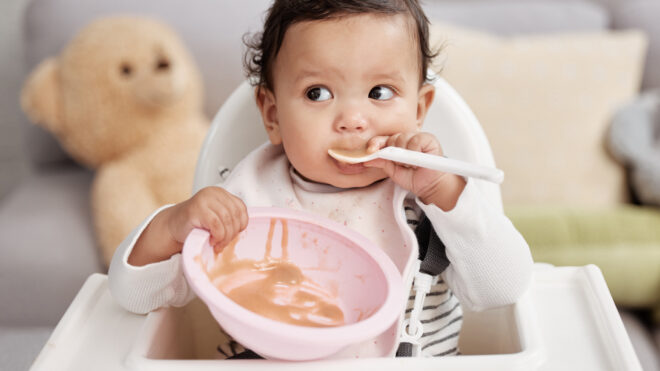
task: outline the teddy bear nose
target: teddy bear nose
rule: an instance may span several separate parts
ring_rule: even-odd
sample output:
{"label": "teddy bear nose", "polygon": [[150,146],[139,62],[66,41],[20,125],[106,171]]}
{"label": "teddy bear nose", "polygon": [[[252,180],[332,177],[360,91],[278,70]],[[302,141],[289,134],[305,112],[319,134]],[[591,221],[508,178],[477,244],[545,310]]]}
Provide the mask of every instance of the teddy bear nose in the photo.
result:
{"label": "teddy bear nose", "polygon": [[159,58],[156,65],[156,68],[155,68],[157,72],[163,72],[167,71],[170,67],[170,61],[166,58]]}

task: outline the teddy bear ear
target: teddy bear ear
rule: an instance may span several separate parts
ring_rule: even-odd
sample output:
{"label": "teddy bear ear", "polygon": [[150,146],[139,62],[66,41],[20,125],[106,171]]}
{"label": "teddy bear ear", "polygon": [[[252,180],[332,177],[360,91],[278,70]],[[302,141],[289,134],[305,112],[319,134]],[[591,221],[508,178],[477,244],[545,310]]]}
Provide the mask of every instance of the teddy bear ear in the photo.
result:
{"label": "teddy bear ear", "polygon": [[32,72],[29,76],[22,89],[20,100],[22,108],[31,121],[45,128],[50,131],[55,131],[60,124],[59,113],[59,91],[58,66],[55,58],[48,58],[40,63]]}

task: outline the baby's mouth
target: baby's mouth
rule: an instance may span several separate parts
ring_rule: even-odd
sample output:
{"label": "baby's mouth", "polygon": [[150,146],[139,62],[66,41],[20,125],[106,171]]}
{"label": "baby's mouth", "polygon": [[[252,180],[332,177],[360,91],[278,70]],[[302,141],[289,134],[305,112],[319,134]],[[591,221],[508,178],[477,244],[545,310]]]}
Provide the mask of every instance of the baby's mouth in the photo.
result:
{"label": "baby's mouth", "polygon": [[362,163],[352,164],[350,164],[336,160],[333,159],[341,173],[349,175],[353,174],[357,174],[363,172],[366,168]]}
{"label": "baby's mouth", "polygon": [[350,164],[336,159],[329,155],[328,155],[338,169],[343,174],[349,175],[356,174],[360,173],[368,169],[361,163]]}

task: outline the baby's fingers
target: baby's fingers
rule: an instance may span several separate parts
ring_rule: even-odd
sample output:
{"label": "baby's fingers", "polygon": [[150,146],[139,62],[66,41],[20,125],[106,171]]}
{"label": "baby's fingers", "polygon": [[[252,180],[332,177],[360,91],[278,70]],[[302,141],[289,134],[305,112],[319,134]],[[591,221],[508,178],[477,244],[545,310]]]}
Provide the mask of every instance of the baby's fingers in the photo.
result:
{"label": "baby's fingers", "polygon": [[387,136],[375,136],[370,139],[367,143],[367,147],[366,149],[368,153],[372,153],[386,146],[389,137]]}
{"label": "baby's fingers", "polygon": [[397,164],[389,160],[381,159],[375,159],[364,163],[362,164],[366,167],[370,167],[382,169],[388,176],[392,176],[394,174]]}
{"label": "baby's fingers", "polygon": [[225,227],[225,225],[222,221],[220,216],[212,212],[206,222],[206,229],[210,232],[209,244],[213,246],[215,251],[218,252],[224,245],[222,244],[225,239],[228,232]]}
{"label": "baby's fingers", "polygon": [[215,244],[213,244],[215,251],[219,252],[235,238],[240,232],[246,228],[248,221],[247,209],[244,204],[239,198],[227,200],[223,208],[220,208],[217,212],[218,218],[220,221],[225,232],[220,234],[214,239]]}
{"label": "baby's fingers", "polygon": [[432,134],[426,133],[418,133],[408,139],[406,144],[404,148],[415,151],[420,152],[433,154],[438,155],[442,155],[442,151],[438,142],[436,138]]}
{"label": "baby's fingers", "polygon": [[244,202],[238,197],[233,197],[233,210],[235,218],[237,229],[239,232],[243,230],[247,227],[248,221],[248,215],[247,208]]}

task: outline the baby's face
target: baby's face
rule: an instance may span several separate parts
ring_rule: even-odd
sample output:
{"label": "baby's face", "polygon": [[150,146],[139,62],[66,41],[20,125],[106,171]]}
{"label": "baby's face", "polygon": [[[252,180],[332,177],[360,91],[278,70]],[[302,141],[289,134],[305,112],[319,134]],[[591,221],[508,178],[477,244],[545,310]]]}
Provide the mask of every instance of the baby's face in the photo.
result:
{"label": "baby's face", "polygon": [[371,137],[419,130],[433,95],[433,87],[425,85],[420,88],[419,49],[411,27],[404,15],[381,15],[363,14],[322,21],[311,21],[294,24],[288,29],[272,69],[274,92],[263,92],[257,99],[272,144],[283,144],[287,157],[298,172],[309,180],[344,188],[365,186],[385,177],[383,170],[339,162],[328,155],[328,149],[356,150],[364,148]]}

